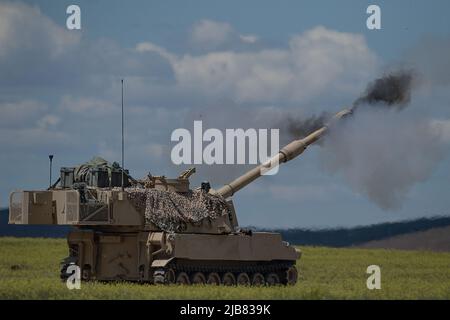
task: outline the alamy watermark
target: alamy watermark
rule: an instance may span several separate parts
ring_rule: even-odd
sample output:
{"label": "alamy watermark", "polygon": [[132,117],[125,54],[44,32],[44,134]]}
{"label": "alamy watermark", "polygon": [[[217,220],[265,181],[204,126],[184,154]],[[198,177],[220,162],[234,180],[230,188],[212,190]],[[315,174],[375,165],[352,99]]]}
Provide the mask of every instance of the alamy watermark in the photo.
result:
{"label": "alamy watermark", "polygon": [[377,265],[371,265],[367,267],[366,273],[371,275],[367,278],[366,285],[369,290],[379,289],[377,290],[381,289],[381,270],[379,266]]}
{"label": "alamy watermark", "polygon": [[[79,5],[72,4],[67,7],[66,12],[68,16],[66,20],[66,25],[67,29],[72,30],[81,30],[81,9]],[[367,7],[366,12],[369,16],[366,21],[366,27],[370,30],[381,30],[381,9],[379,5],[372,4]]]}
{"label": "alamy watermark", "polygon": [[171,159],[173,163],[177,165],[184,164],[195,164],[199,165],[204,164],[210,165],[217,164],[265,164],[261,174],[266,175],[275,175],[278,171],[278,166],[277,157],[273,157],[279,152],[279,129],[225,129],[224,132],[220,129],[212,128],[203,131],[203,121],[194,121],[192,134],[188,129],[180,128],[174,130],[171,135],[171,141],[178,143],[172,148],[171,155]]}
{"label": "alamy watermark", "polygon": [[71,264],[67,267],[66,274],[69,275],[66,281],[66,285],[69,290],[77,289],[81,289],[81,268],[75,264]]}
{"label": "alamy watermark", "polygon": [[77,5],[69,5],[66,10],[66,13],[69,15],[66,20],[66,25],[67,29],[72,30],[80,30],[81,28],[81,10],[79,6]]}
{"label": "alamy watermark", "polygon": [[366,11],[366,13],[370,15],[367,19],[366,21],[366,25],[369,30],[380,30],[381,28],[381,10],[380,6],[376,5],[369,5]]}

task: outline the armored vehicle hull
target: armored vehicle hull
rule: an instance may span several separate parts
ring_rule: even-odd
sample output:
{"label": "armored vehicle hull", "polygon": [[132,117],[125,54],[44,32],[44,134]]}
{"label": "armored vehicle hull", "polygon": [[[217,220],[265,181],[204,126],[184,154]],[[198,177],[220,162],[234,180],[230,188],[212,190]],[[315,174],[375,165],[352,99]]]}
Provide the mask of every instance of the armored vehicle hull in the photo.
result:
{"label": "armored vehicle hull", "polygon": [[61,276],[64,280],[68,275],[66,271],[70,263],[80,267],[83,280],[115,281],[122,280],[144,282],[159,284],[218,284],[230,285],[295,284],[297,280],[296,260],[300,257],[300,251],[283,242],[280,235],[276,233],[254,232],[256,233],[244,232],[218,235],[214,234],[173,233],[147,231],[137,232],[80,230],[69,233],[68,240],[70,255],[63,262],[61,268]]}

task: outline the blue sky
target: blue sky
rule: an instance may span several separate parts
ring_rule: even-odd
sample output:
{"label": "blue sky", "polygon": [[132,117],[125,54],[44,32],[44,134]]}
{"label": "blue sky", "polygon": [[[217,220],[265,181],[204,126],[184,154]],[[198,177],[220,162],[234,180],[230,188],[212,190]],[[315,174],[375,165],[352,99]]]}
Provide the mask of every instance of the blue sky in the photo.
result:
{"label": "blue sky", "polygon": [[[448,155],[450,135],[450,66],[450,23],[448,17],[450,1],[152,1],[54,1],[0,2],[0,73],[7,76],[0,80],[1,148],[0,164],[4,170],[4,177],[0,182],[1,206],[6,206],[8,193],[15,188],[40,188],[47,185],[47,154],[55,153],[55,166],[71,166],[99,154],[113,161],[119,158],[120,93],[119,82],[123,76],[126,80],[127,125],[127,162],[131,172],[138,178],[150,170],[154,174],[175,175],[183,169],[170,164],[170,132],[177,127],[192,128],[192,121],[201,117],[208,127],[261,127],[275,125],[271,121],[291,111],[306,116],[328,110],[335,111],[354,100],[368,82],[391,68],[401,65],[413,66],[421,75],[420,85],[413,93],[411,105],[405,113],[409,122],[439,127],[439,157],[421,154],[419,146],[411,153],[399,153],[399,157],[406,155],[411,162],[423,164],[424,172],[403,189],[397,208],[382,208],[360,184],[361,180],[348,170],[332,172],[326,169],[327,155],[320,147],[314,147],[301,158],[288,164],[278,175],[262,179],[234,197],[241,225],[293,227],[348,226],[444,214],[449,215],[450,161]],[[213,168],[200,167],[193,184],[209,179],[216,187],[233,178],[245,168]],[[82,15],[82,31],[65,30],[66,8],[70,4],[79,4]],[[366,28],[366,9],[369,4],[378,4],[382,11],[382,30],[370,31]],[[391,147],[401,151],[409,140],[398,139]],[[210,76],[222,65],[228,66],[226,71]],[[410,130],[406,124],[398,130]]]}
{"label": "blue sky", "polygon": [[[320,0],[298,1],[294,0],[286,1],[257,0],[241,1],[233,0],[227,1],[217,0],[179,1],[175,0],[163,1],[132,1],[125,5],[120,0],[98,1],[76,1],[83,10],[83,36],[92,39],[103,37],[114,39],[124,46],[132,46],[141,41],[150,41],[173,50],[182,51],[188,29],[195,23],[202,19],[216,20],[229,23],[240,32],[259,35],[267,41],[282,45],[293,35],[319,25],[345,32],[355,32],[363,34],[366,38],[370,48],[374,49],[383,58],[392,59],[416,42],[418,38],[429,35],[448,35],[449,25],[447,12],[450,8],[450,3],[445,0],[422,1],[412,0],[382,1],[347,0],[338,1]],[[42,11],[60,25],[65,25],[66,15],[62,14],[67,6],[76,2],[68,1],[41,0],[26,2],[40,7]],[[378,4],[382,9],[382,30],[374,32],[367,29],[365,23],[367,17],[366,8],[371,4]]]}

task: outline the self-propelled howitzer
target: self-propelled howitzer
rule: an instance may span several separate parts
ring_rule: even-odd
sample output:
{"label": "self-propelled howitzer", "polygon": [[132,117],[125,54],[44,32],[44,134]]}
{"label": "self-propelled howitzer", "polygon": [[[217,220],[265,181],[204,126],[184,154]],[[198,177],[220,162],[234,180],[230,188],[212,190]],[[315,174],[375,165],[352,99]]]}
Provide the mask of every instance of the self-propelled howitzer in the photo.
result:
{"label": "self-propelled howitzer", "polygon": [[[120,280],[167,284],[175,283],[184,284],[199,283],[232,285],[295,284],[297,280],[296,260],[300,258],[300,251],[283,241],[279,233],[255,232],[239,228],[231,196],[272,168],[296,157],[326,133],[328,126],[324,126],[302,139],[293,141],[282,149],[270,161],[255,168],[228,184],[217,190],[210,189],[209,183],[202,183],[201,187],[193,190],[189,188],[189,177],[196,169],[187,170],[175,179],[150,175],[140,181],[134,179],[116,163],[112,164],[98,157],[80,166],[61,168],[59,180],[47,190],[32,190],[12,192],[10,196],[9,224],[43,224],[70,225],[74,228],[68,235],[69,256],[61,262],[61,278],[66,279],[69,275],[66,269],[71,265],[79,266],[83,280],[115,281]],[[334,116],[333,122],[352,112],[346,109]]]}

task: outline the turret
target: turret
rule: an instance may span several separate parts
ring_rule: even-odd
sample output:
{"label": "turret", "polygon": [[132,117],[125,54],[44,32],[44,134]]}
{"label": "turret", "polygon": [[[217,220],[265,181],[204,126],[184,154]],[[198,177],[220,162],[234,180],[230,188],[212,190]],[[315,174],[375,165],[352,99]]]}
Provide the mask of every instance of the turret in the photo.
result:
{"label": "turret", "polygon": [[217,190],[210,190],[210,193],[216,194],[226,198],[230,197],[238,191],[269,171],[281,164],[291,160],[302,154],[307,147],[315,142],[325,135],[331,125],[337,121],[353,113],[353,109],[344,109],[333,116],[330,121],[322,127],[303,138],[293,141],[281,149],[276,155],[266,162],[254,168]]}

